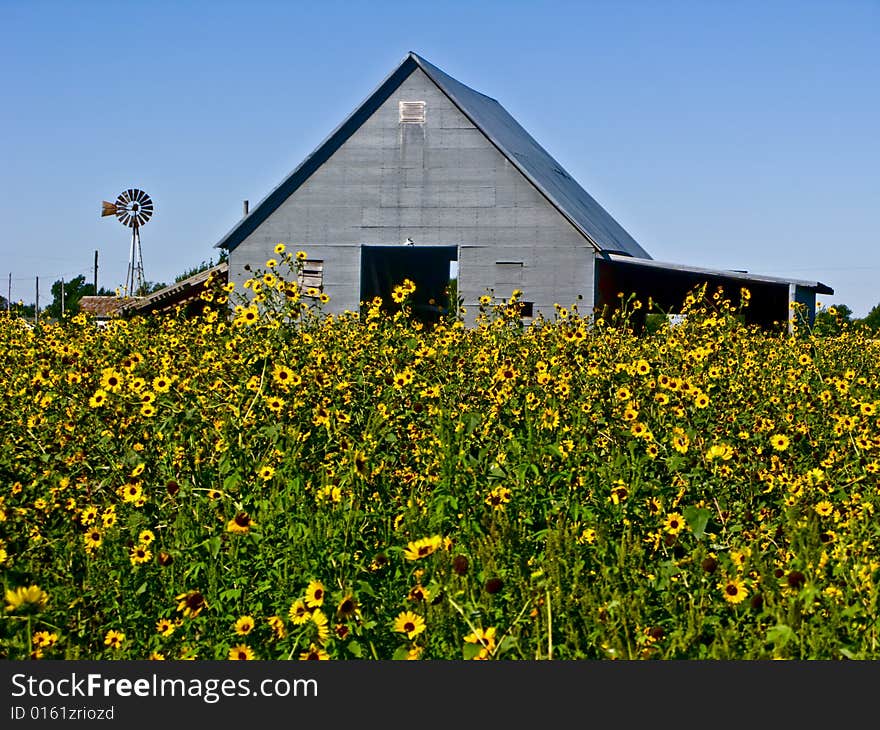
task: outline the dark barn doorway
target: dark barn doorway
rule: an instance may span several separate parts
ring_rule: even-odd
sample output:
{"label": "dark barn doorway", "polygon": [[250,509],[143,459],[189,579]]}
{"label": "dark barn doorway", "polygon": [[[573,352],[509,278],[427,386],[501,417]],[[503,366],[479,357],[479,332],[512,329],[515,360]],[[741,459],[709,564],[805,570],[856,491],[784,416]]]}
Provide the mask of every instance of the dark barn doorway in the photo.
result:
{"label": "dark barn doorway", "polygon": [[395,312],[401,307],[391,298],[392,290],[407,278],[415,283],[416,288],[410,299],[413,315],[426,323],[434,323],[448,315],[457,313],[457,297],[451,277],[451,262],[457,261],[457,246],[363,246],[361,256],[361,272],[360,299],[363,304],[378,296],[382,299],[384,311]]}

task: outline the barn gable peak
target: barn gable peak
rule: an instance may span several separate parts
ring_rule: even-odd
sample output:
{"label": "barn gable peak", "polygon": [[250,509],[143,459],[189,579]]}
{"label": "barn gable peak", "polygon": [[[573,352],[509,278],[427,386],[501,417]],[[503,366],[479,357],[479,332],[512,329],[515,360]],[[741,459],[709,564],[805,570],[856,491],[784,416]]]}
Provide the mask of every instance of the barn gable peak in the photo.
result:
{"label": "barn gable peak", "polygon": [[643,259],[651,258],[609,213],[576,182],[548,152],[494,99],[469,88],[411,50],[402,61],[358,107],[295,169],[223,237],[215,246],[232,251],[283,203],[361,127],[416,69],[420,69],[501,153],[584,237],[598,251],[619,253]]}

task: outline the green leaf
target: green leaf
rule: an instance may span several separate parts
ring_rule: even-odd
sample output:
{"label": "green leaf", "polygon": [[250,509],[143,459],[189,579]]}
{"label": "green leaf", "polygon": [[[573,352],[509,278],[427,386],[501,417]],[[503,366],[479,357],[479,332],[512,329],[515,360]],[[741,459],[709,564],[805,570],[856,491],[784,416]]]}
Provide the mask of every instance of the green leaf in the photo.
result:
{"label": "green leaf", "polygon": [[794,632],[789,626],[782,624],[778,624],[767,631],[767,641],[772,643],[779,647],[786,645],[794,636]]}
{"label": "green leaf", "polygon": [[215,536],[208,539],[207,542],[209,553],[212,559],[216,559],[220,549],[221,541],[219,536]]}
{"label": "green leaf", "polygon": [[515,648],[518,643],[517,637],[510,635],[506,635],[498,645],[495,651],[495,655],[499,656]]}
{"label": "green leaf", "polygon": [[406,660],[410,650],[410,646],[406,645],[402,645],[396,649],[392,657],[393,660]]}
{"label": "green leaf", "polygon": [[363,648],[359,642],[352,640],[346,645],[349,652],[355,657],[359,659],[363,657]]}
{"label": "green leaf", "polygon": [[463,646],[463,658],[466,660],[471,660],[478,655],[483,647],[479,643],[474,643],[466,642]]}
{"label": "green leaf", "polygon": [[234,491],[238,484],[241,480],[241,476],[239,472],[233,472],[224,479],[223,484],[223,490],[229,492]]}
{"label": "green leaf", "polygon": [[699,508],[692,506],[688,506],[683,511],[683,515],[691,531],[697,539],[701,539],[704,535],[711,513],[707,508]]}

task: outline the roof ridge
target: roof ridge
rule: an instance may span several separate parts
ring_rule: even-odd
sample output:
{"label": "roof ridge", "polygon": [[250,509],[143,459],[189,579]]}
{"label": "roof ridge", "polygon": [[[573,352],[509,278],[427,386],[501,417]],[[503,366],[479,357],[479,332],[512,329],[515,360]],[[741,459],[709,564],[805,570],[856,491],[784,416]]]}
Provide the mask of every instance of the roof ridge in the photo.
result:
{"label": "roof ridge", "polygon": [[[568,220],[592,245],[597,251],[620,250],[632,256],[650,259],[651,257],[632,237],[497,100],[473,89],[417,55],[410,52],[416,63],[490,142],[523,174],[560,214]],[[493,104],[492,110],[482,118],[482,110],[461,95],[460,90],[490,100]]]}
{"label": "roof ridge", "polygon": [[420,69],[478,130],[597,251],[619,250],[636,257],[652,258],[632,237],[516,120],[497,100],[471,88],[448,74],[413,51],[409,51],[401,62],[374,90],[315,150],[226,234],[215,246],[232,250],[246,238],[350,138],[416,69]]}

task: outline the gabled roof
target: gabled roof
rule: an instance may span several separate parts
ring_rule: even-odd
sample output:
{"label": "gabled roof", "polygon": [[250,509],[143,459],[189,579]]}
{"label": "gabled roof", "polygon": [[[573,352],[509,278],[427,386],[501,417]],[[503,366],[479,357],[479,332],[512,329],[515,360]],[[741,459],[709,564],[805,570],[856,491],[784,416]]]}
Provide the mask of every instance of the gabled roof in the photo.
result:
{"label": "gabled roof", "polygon": [[311,176],[391,95],[417,69],[421,69],[456,106],[488,139],[537,189],[598,251],[617,252],[644,259],[651,258],[611,215],[570,176],[519,124],[497,101],[471,89],[411,51],[401,63],[345,121],[338,127],[283,181],[262,200],[217,243],[216,247],[234,249]]}

